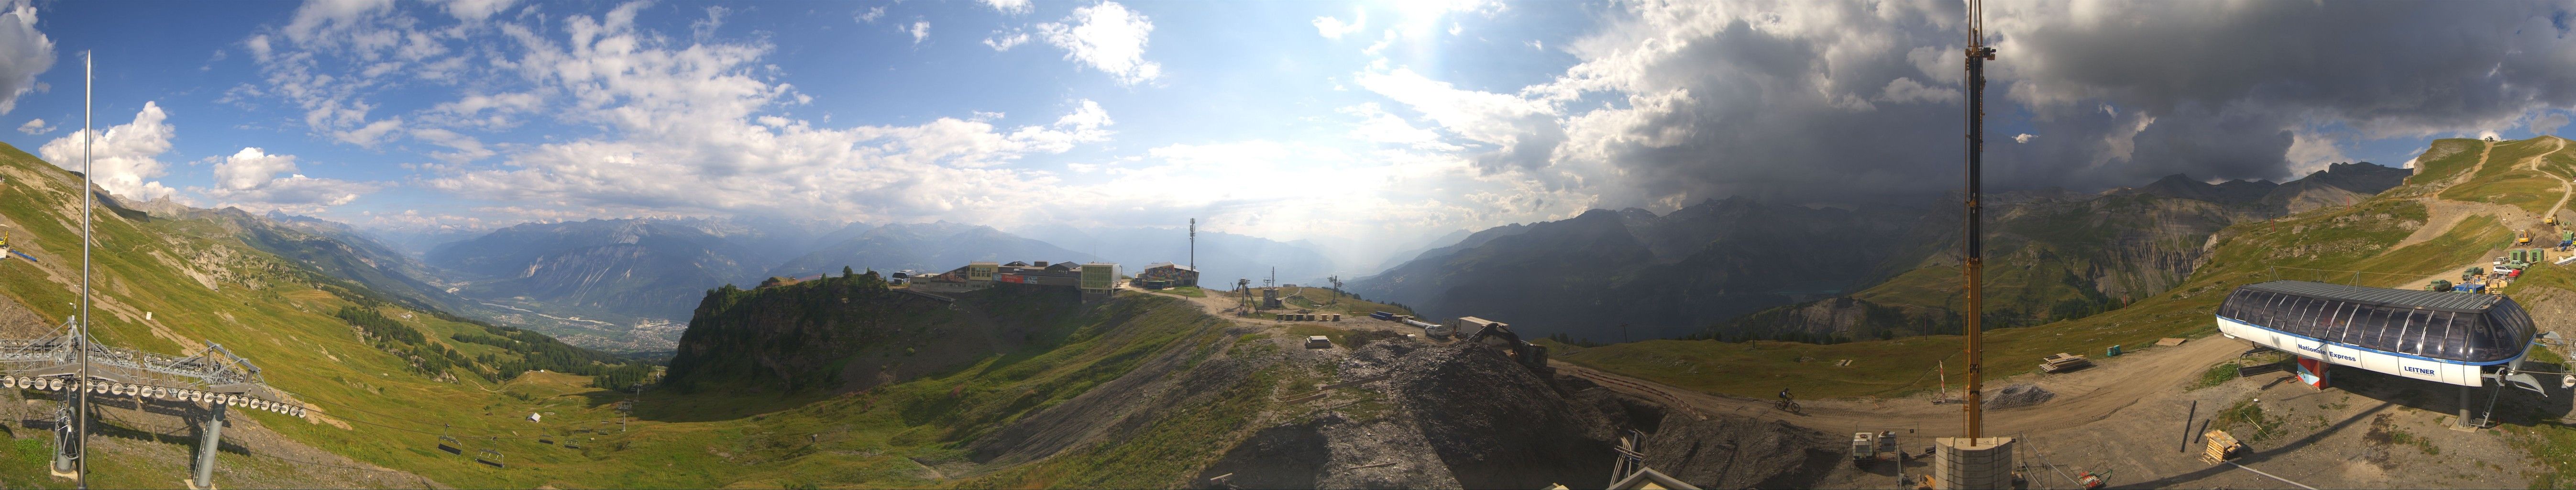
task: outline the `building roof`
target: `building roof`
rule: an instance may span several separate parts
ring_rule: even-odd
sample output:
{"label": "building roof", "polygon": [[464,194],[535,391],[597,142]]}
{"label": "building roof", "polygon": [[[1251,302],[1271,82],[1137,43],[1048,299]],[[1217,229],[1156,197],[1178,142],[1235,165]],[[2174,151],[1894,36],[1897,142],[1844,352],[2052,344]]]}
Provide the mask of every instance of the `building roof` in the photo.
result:
{"label": "building roof", "polygon": [[2396,307],[2458,312],[2482,313],[2504,298],[2500,295],[2477,293],[2423,291],[2352,286],[2317,282],[2280,280],[2242,286],[2248,289],[2357,303]]}
{"label": "building roof", "polygon": [[1498,322],[1470,316],[1466,317],[1459,317],[1458,320],[1466,324],[1482,325],[1493,324],[1502,324],[1507,325],[1502,322]]}
{"label": "building roof", "polygon": [[1148,266],[1147,269],[1163,268],[1167,267],[1180,270],[1196,272],[1194,268],[1190,266],[1181,264],[1165,262],[1157,262]]}

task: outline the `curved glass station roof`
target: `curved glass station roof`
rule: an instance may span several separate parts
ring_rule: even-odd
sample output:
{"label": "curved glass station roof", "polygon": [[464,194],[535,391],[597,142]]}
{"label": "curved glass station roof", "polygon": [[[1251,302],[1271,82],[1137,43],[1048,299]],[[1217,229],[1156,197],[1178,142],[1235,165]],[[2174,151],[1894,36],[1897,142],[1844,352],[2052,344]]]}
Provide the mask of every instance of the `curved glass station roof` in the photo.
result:
{"label": "curved glass station roof", "polygon": [[2508,297],[2490,294],[2405,290],[2352,286],[2304,281],[2276,281],[2239,286],[2218,309],[2217,315],[2267,329],[2343,345],[2457,363],[2484,364],[2506,361],[2522,354],[2536,331],[2526,311]]}

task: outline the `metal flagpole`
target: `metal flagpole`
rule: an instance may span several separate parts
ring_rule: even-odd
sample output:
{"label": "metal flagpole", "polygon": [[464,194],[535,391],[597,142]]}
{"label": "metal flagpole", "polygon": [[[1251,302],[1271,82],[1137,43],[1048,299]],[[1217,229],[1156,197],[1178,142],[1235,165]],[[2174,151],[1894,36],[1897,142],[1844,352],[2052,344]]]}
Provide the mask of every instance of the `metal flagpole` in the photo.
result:
{"label": "metal flagpole", "polygon": [[95,134],[92,129],[92,105],[94,97],[94,52],[84,51],[84,102],[83,159],[84,195],[82,228],[83,248],[81,318],[72,341],[81,366],[75,387],[74,421],[76,428],[75,482],[78,488],[86,488],[86,447],[89,370],[88,349],[91,314],[91,249],[94,242],[92,230],[92,207],[95,200],[91,149]]}

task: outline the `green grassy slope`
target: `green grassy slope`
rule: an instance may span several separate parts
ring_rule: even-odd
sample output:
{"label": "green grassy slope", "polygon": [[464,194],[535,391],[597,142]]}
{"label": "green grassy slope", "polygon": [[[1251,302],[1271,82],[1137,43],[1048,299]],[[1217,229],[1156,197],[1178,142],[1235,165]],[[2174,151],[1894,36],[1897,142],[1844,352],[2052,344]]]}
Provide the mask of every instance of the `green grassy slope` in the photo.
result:
{"label": "green grassy slope", "polygon": [[[395,349],[410,352],[458,351],[464,359],[494,355],[486,370],[526,361],[512,350],[449,340],[453,333],[493,333],[488,329],[393,305],[354,285],[333,279],[242,243],[217,222],[161,219],[101,206],[95,228],[99,243],[94,260],[99,303],[94,335],[105,343],[167,354],[194,354],[207,342],[219,343],[263,366],[268,383],[314,405],[311,422],[262,411],[234,410],[236,423],[256,423],[303,444],[378,465],[413,471],[445,483],[464,486],[506,486],[511,480],[494,477],[463,458],[432,452],[441,424],[454,424],[458,435],[499,434],[536,427],[519,419],[543,405],[508,394],[522,382],[496,383],[458,364],[429,374],[417,370],[421,364],[385,351],[335,314],[346,307],[371,308],[392,321],[421,333],[420,340]],[[14,243],[45,261],[42,265],[13,260],[0,265],[0,295],[52,320],[71,315],[78,275],[79,179],[18,149],[0,146],[0,173],[9,178],[0,188],[0,217],[5,217]],[[103,464],[95,468],[93,484],[111,487],[160,487],[175,484],[178,474],[159,467]],[[0,479],[49,486],[40,466],[0,465]],[[494,447],[527,458],[547,458],[535,443],[501,440],[471,447]],[[225,453],[224,465],[275,464],[276,454]],[[179,419],[149,416],[107,425],[181,426]],[[186,451],[175,444],[128,444],[140,452]],[[49,442],[47,433],[13,428],[14,436]],[[111,453],[99,460],[152,461],[156,458]],[[589,379],[570,377],[577,386]]]}
{"label": "green grassy slope", "polygon": [[[1192,366],[1234,345],[1224,322],[1177,298],[1140,294],[1043,318],[1022,349],[978,359],[946,372],[847,395],[748,385],[689,394],[649,390],[621,432],[616,404],[628,394],[594,387],[590,377],[546,371],[503,377],[493,371],[530,362],[538,337],[407,308],[244,244],[215,222],[148,218],[129,212],[126,218],[101,218],[98,265],[103,305],[96,334],[105,342],[165,353],[186,353],[207,341],[220,343],[264,366],[269,383],[313,405],[311,422],[258,411],[234,411],[235,423],[261,425],[303,445],[465,488],[589,487],[968,486],[1168,486],[1222,450],[1287,380],[1254,369],[1186,402],[1188,410],[1144,420],[1122,441],[1081,445],[1034,463],[944,475],[967,456],[964,444],[1022,417],[1059,404],[1175,351]],[[0,147],[0,213],[17,243],[46,263],[0,263],[0,294],[51,319],[68,315],[64,264],[76,264],[76,205],[76,178],[17,150]],[[189,441],[184,436],[100,444],[93,484],[105,487],[168,487],[178,482]],[[273,480],[220,482],[244,487],[292,481],[300,466],[262,451],[221,455],[228,475],[287,475]],[[420,334],[365,337],[338,313],[360,308]],[[5,426],[16,439],[1,450],[20,459],[39,457],[51,438],[45,431]],[[42,475],[42,464],[5,464],[0,477],[14,486],[60,486]],[[437,363],[399,357],[378,345],[430,357],[473,360],[430,371]],[[503,453],[506,467],[481,465],[471,458],[485,448]],[[163,416],[117,423],[178,427],[182,421]],[[986,302],[992,315],[1013,315],[1010,301]],[[356,485],[419,485],[419,479],[405,478]],[[441,433],[453,436],[459,455],[442,450]]]}
{"label": "green grassy slope", "polygon": [[[2023,200],[1991,207],[1985,276],[1984,323],[1997,327],[2020,327],[2091,315],[2123,306],[2176,284],[2209,235],[2258,211],[2208,202],[2142,194]],[[1958,288],[1962,275],[1955,253],[1935,253],[1898,275],[1847,296],[1770,309],[1719,323],[1697,338],[1799,340],[1881,339],[1954,331],[1962,324],[1956,312],[1965,301]]]}
{"label": "green grassy slope", "polygon": [[[1052,407],[1126,374],[1150,358],[1172,349],[1188,350],[1194,363],[1222,347],[1224,323],[1175,298],[1133,294],[1048,320],[1034,344],[1017,351],[985,358],[952,371],[845,395],[813,390],[788,392],[751,384],[687,394],[648,392],[630,432],[601,434],[582,458],[529,464],[526,475],[545,475],[545,479],[517,478],[508,484],[525,487],[548,482],[591,487],[773,487],[811,484],[840,487],[1010,486],[1015,487],[1143,487],[1173,485],[1172,479],[1221,451],[1225,433],[1262,408],[1278,383],[1264,375],[1246,378],[1182,416],[1155,419],[1124,443],[1084,446],[1031,465],[977,470],[979,476],[945,475],[924,466],[960,462],[970,457],[963,444],[1022,417]],[[991,301],[994,308],[1058,308],[1027,298],[968,298],[966,302]],[[565,390],[555,401],[595,396]]]}
{"label": "green grassy slope", "polygon": [[2426,153],[2415,162],[2418,172],[2406,181],[2410,184],[2445,181],[2468,171],[2478,163],[2485,142],[2473,139],[2455,138],[2435,140],[2430,144]]}
{"label": "green grassy slope", "polygon": [[[2097,353],[2116,343],[2132,351],[2151,348],[2155,338],[2214,334],[2210,315],[2224,295],[2238,285],[2276,279],[2351,280],[2347,274],[2282,271],[2276,276],[2273,266],[2380,272],[2362,275],[2364,283],[2387,286],[2428,275],[2452,273],[2454,267],[2481,258],[2511,235],[2491,217],[2472,217],[2430,242],[2391,250],[2427,218],[2424,206],[2405,197],[2444,192],[2438,181],[2420,175],[2403,186],[2354,206],[2232,226],[2218,232],[2220,244],[2209,260],[2180,285],[2138,301],[2133,306],[2091,316],[2032,327],[1991,331],[1986,335],[1990,378],[2001,378],[2035,370],[2038,358],[2058,352]],[[1558,359],[1702,391],[1763,397],[1785,385],[1823,397],[1901,395],[1933,388],[1935,363],[1962,350],[1958,336],[1942,336],[1818,345],[1769,342],[1657,341],[1579,349],[1558,355]],[[2499,144],[2499,159],[2511,151],[2529,155],[2534,142]],[[2438,168],[2460,165],[2456,154],[2432,160]],[[2511,172],[2486,173],[2493,181],[2510,182]],[[1854,367],[1833,367],[1831,360],[1856,359]],[[1939,276],[1927,273],[1921,278],[1924,285],[1937,285]],[[1761,366],[1761,375],[1745,374],[1752,366]]]}
{"label": "green grassy slope", "polygon": [[[2474,171],[2466,181],[2440,191],[2438,195],[2441,199],[2512,205],[2534,213],[2544,212],[2558,200],[2563,181],[2531,169],[2519,168],[2524,159],[2546,155],[2552,157],[2566,152],[2556,151],[2563,141],[2553,137],[2543,136],[2530,139],[2495,143],[2485,166]],[[2544,158],[2536,167],[2550,169],[2552,160]],[[2470,156],[2472,165],[2475,157]]]}

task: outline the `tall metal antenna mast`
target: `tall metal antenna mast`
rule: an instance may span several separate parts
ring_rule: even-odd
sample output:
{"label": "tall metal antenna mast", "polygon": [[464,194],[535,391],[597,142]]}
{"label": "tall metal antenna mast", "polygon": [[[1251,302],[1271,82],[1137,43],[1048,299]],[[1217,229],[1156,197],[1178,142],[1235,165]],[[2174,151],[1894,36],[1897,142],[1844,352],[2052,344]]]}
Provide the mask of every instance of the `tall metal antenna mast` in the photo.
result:
{"label": "tall metal antenna mast", "polygon": [[1188,233],[1189,241],[1189,264],[1191,270],[1194,274],[1197,270],[1195,266],[1195,217],[1189,220],[1189,229]]}
{"label": "tall metal antenna mast", "polygon": [[1981,215],[1982,93],[1985,83],[1984,62],[1995,59],[1995,50],[1984,43],[1981,0],[1968,0],[1966,10],[1969,42],[1964,54],[1967,79],[1967,151],[1966,168],[1964,260],[1966,304],[1965,337],[1967,360],[1967,376],[1964,410],[1965,437],[1972,441],[1982,437],[1982,404],[1981,399],[1982,365],[1982,260]]}
{"label": "tall metal antenna mast", "polygon": [[92,228],[92,208],[95,200],[91,148],[95,135],[92,129],[92,105],[94,97],[94,52],[84,51],[84,104],[83,159],[84,195],[82,230],[83,245],[81,321],[77,323],[73,343],[80,365],[77,388],[74,393],[74,412],[77,452],[74,462],[75,481],[78,488],[86,488],[86,447],[88,400],[89,391],[86,386],[91,380],[90,365],[88,357],[89,331],[93,318],[91,312],[91,250],[94,243]]}

